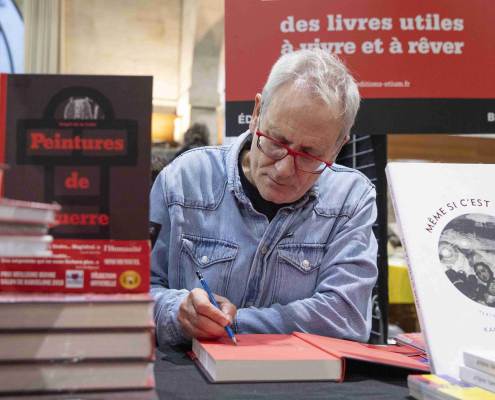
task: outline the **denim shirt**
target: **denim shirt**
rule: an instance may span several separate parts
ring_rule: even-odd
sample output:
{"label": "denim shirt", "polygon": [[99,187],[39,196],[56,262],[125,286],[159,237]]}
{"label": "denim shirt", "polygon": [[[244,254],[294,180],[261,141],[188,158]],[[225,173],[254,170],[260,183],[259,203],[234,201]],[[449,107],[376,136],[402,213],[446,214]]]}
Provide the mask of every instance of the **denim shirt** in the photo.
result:
{"label": "denim shirt", "polygon": [[238,170],[239,151],[251,133],[246,132],[231,146],[214,146],[194,149],[183,154],[166,167],[157,177],[150,196],[150,220],[162,226],[151,255],[151,295],[156,299],[155,314],[157,343],[177,344],[187,342],[177,319],[180,304],[192,289],[202,287],[195,273],[199,269],[213,293],[226,297],[238,308],[232,327],[235,333],[279,333],[290,334],[295,331],[365,342],[369,337],[371,326],[371,292],[377,278],[377,243],[371,228],[376,218],[375,187],[364,175],[357,171],[335,164],[322,173],[315,185],[298,201],[280,209],[272,221],[255,210],[243,191]]}

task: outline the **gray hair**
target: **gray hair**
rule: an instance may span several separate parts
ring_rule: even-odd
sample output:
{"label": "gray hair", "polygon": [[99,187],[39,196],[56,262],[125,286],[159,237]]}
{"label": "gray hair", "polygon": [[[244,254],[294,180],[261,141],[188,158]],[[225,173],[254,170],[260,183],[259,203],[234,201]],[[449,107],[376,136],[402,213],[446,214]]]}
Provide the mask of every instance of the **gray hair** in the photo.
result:
{"label": "gray hair", "polygon": [[360,97],[357,84],[342,61],[335,55],[319,49],[312,50],[300,50],[281,56],[272,68],[262,93],[261,110],[266,111],[275,91],[288,84],[293,84],[297,87],[308,89],[316,98],[321,98],[329,106],[330,110],[335,110],[335,118],[342,117],[342,128],[336,146],[340,144],[349,133],[354,122],[359,107]]}

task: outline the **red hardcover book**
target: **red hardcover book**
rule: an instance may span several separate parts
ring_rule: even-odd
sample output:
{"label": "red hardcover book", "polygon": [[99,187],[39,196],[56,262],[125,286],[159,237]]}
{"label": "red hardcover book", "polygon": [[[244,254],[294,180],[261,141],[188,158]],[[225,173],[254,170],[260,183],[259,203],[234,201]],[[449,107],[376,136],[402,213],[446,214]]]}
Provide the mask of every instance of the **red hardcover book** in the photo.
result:
{"label": "red hardcover book", "polygon": [[392,345],[384,346],[380,349],[376,347],[372,348],[365,344],[349,341],[297,332],[294,332],[293,335],[317,347],[322,350],[330,353],[341,359],[345,363],[345,359],[349,359],[369,362],[421,371],[430,371],[429,365],[414,358],[409,357],[403,353],[402,348]]}
{"label": "red hardcover book", "polygon": [[[53,257],[44,258],[24,257],[0,257],[0,291],[127,293],[147,292],[149,288],[149,211],[152,77],[0,74],[0,164],[8,164],[11,168],[5,172],[1,188],[4,197],[34,203],[59,203],[61,208],[56,216],[46,217],[48,222],[56,221],[48,233],[55,238],[52,244]],[[9,221],[32,222],[31,209],[14,207],[16,214],[7,216]],[[11,201],[3,199],[0,203],[0,220],[2,220],[2,203]]]}
{"label": "red hardcover book", "polygon": [[215,341],[193,340],[193,353],[197,363],[211,382],[258,381],[308,381],[328,380],[343,381],[345,373],[345,359],[351,359],[422,371],[429,371],[429,367],[422,362],[412,359],[401,353],[394,353],[390,348],[398,346],[384,346],[383,349],[370,348],[360,343],[295,332],[291,335],[253,334],[236,335],[237,346],[233,345],[229,338],[222,338]]}

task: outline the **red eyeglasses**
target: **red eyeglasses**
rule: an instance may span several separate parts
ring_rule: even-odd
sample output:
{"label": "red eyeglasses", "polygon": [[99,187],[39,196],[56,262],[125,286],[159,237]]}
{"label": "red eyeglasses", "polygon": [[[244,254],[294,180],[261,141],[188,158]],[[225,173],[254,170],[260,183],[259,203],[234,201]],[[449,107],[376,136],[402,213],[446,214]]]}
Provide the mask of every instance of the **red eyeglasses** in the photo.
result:
{"label": "red eyeglasses", "polygon": [[[334,162],[328,162],[304,153],[293,150],[279,142],[257,130],[256,135],[258,136],[257,145],[258,149],[266,155],[279,161],[289,155],[293,156],[295,168],[313,174],[321,174],[326,167],[331,167]],[[340,150],[339,148],[336,153]],[[341,147],[345,142],[340,146]]]}

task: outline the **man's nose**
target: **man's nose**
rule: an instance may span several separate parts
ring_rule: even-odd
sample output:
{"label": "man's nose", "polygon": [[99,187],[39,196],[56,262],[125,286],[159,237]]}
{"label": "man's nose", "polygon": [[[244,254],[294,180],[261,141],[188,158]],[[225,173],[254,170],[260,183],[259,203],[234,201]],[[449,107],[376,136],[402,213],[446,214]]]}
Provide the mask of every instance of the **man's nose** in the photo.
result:
{"label": "man's nose", "polygon": [[286,157],[282,159],[277,161],[275,165],[277,169],[279,177],[285,177],[290,176],[294,174],[296,170],[295,168],[294,159],[292,155],[287,155]]}

